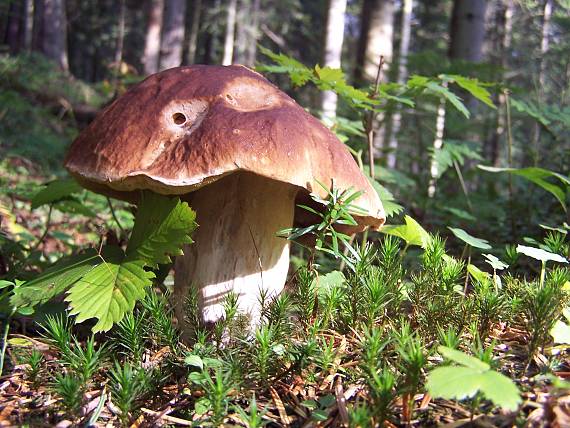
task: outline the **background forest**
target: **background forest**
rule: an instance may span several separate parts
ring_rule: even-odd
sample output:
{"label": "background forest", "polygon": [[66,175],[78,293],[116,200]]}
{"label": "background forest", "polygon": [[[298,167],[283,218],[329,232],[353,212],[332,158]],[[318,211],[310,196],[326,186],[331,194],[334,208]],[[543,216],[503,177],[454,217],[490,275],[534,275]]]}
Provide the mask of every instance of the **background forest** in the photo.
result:
{"label": "background forest", "polygon": [[[570,343],[569,270],[563,267],[569,257],[570,129],[570,1],[557,0],[0,0],[0,301],[3,317],[0,389],[0,423],[41,426],[64,423],[92,426],[105,422],[125,426],[241,424],[247,426],[425,426],[440,423],[489,424],[493,426],[570,426],[567,348]],[[323,243],[335,236],[336,204],[322,219],[323,246],[315,250],[294,246],[292,290],[265,304],[264,323],[251,337],[240,330],[240,321],[230,297],[224,322],[214,331],[197,330],[191,346],[181,342],[167,301],[173,278],[162,261],[144,266],[156,274],[151,292],[134,297],[111,331],[90,336],[91,321],[73,327],[59,296],[81,277],[49,267],[61,258],[110,243],[123,248],[138,216],[130,205],[82,190],[65,172],[62,161],[71,142],[102,109],[146,76],[175,66],[194,64],[241,64],[256,69],[330,127],[353,154],[379,193],[389,218],[383,233],[366,233],[337,247]],[[160,258],[180,250],[174,243]]]}

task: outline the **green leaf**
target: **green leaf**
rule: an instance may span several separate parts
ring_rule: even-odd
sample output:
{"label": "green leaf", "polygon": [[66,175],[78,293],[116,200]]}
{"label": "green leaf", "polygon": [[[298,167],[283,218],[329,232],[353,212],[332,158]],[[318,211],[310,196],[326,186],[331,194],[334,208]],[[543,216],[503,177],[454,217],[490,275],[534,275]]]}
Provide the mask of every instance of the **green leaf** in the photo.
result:
{"label": "green leaf", "polygon": [[518,389],[512,380],[505,376],[490,369],[489,365],[459,351],[444,347],[438,347],[439,352],[453,361],[458,362],[461,366],[453,366],[439,367],[431,371],[428,376],[426,388],[433,397],[438,397],[461,400],[474,397],[478,392],[497,405],[506,409],[514,411],[522,401]]}
{"label": "green leaf", "polygon": [[449,140],[445,140],[441,148],[435,151],[432,149],[434,161],[437,163],[437,178],[439,178],[456,162],[460,165],[464,164],[466,159],[479,160],[483,160],[479,152],[479,148],[476,147],[474,143],[470,141]]}
{"label": "green leaf", "polygon": [[197,416],[198,415],[203,415],[207,413],[211,408],[212,406],[210,400],[206,398],[200,398],[200,399],[196,401],[194,409]]}
{"label": "green leaf", "polygon": [[492,108],[496,108],[492,101],[490,93],[487,90],[478,79],[466,77],[458,75],[445,75],[442,77],[450,79],[454,82],[459,86],[468,92],[474,97],[487,105]]}
{"label": "green leaf", "polygon": [[439,95],[448,101],[461,113],[466,117],[464,118],[469,118],[470,114],[460,98],[452,92],[447,88],[434,81],[431,81],[426,84],[426,89],[435,95]]}
{"label": "green leaf", "polygon": [[339,271],[333,271],[324,275],[320,275],[314,280],[315,284],[318,288],[319,294],[330,292],[329,291],[334,288],[341,287],[345,283],[346,279],[343,273]]}
{"label": "green leaf", "polygon": [[400,213],[404,210],[404,207],[399,204],[395,202],[395,199],[393,195],[387,188],[383,186],[375,180],[368,176],[366,176],[374,189],[377,193],[381,201],[387,218],[391,217]]}
{"label": "green leaf", "polygon": [[54,207],[58,210],[65,213],[75,214],[79,214],[88,217],[92,218],[96,217],[96,213],[88,207],[83,203],[73,198],[66,199],[55,202]]}
{"label": "green leaf", "polygon": [[66,298],[71,308],[71,315],[77,315],[76,323],[79,323],[91,318],[99,319],[93,328],[93,332],[108,331],[113,324],[121,320],[127,312],[132,311],[137,300],[144,298],[147,287],[151,285],[154,273],[144,270],[144,260],[130,259],[118,248],[106,247],[101,255],[105,261],[88,272],[71,287]]}
{"label": "green leaf", "polygon": [[190,235],[196,227],[195,218],[195,212],[191,210],[186,202],[182,202],[177,198],[169,198],[150,192],[144,192],[126,252],[128,257],[144,260],[147,265],[155,267],[159,264],[171,263],[170,256],[182,255],[182,245],[192,243]]}
{"label": "green leaf", "polygon": [[483,170],[494,173],[500,173],[505,172],[522,177],[536,184],[553,195],[558,200],[565,212],[567,211],[566,202],[566,193],[565,189],[546,180],[546,179],[553,178],[559,180],[567,189],[570,185],[570,178],[558,173],[544,169],[535,167],[523,168],[519,169],[513,168],[501,168],[479,165],[478,167]]}
{"label": "green leaf", "polygon": [[11,298],[11,303],[15,308],[24,307],[32,307],[46,302],[65,291],[93,268],[102,262],[102,259],[94,249],[90,249],[83,253],[64,258],[46,270],[39,276],[34,279],[24,283],[20,286],[15,288],[14,294]]}
{"label": "green leaf", "polygon": [[35,209],[43,205],[52,203],[66,198],[75,193],[82,192],[83,188],[73,179],[69,178],[67,179],[61,179],[53,181],[49,183],[35,195],[32,198],[31,208]]}
{"label": "green leaf", "polygon": [[467,272],[480,284],[485,284],[485,282],[491,279],[491,275],[490,275],[486,272],[483,271],[476,266],[468,263],[467,268]]}
{"label": "green leaf", "polygon": [[488,244],[488,241],[480,238],[477,238],[469,234],[461,228],[457,228],[447,227],[456,237],[464,242],[469,245],[476,248],[483,249],[489,249],[493,248]]}
{"label": "green leaf", "polygon": [[509,265],[503,262],[495,256],[491,254],[483,254],[486,260],[485,261],[490,265],[491,265],[494,270],[503,270],[509,267]]}
{"label": "green leaf", "polygon": [[562,263],[568,263],[568,261],[563,257],[557,254],[549,252],[543,249],[525,246],[519,244],[516,248],[517,252],[542,262],[554,261]]}
{"label": "green leaf", "polygon": [[309,81],[310,81],[313,74],[312,70],[296,60],[283,54],[277,54],[266,48],[260,46],[259,48],[262,54],[273,60],[278,65],[261,65],[255,68],[259,71],[264,71],[276,73],[284,73],[288,74],[292,82],[296,86],[303,86]]}
{"label": "green leaf", "polygon": [[185,357],[184,361],[186,365],[199,368],[201,371],[204,367],[204,362],[200,356],[191,354]]}
{"label": "green leaf", "polygon": [[443,346],[439,346],[438,351],[442,356],[454,362],[464,366],[472,369],[485,371],[490,369],[490,366],[477,358],[468,355],[458,350],[451,348]]}
{"label": "green leaf", "polygon": [[392,225],[384,226],[380,231],[388,235],[396,236],[404,240],[409,245],[414,245],[426,248],[431,239],[429,233],[416,221],[410,216],[407,215],[404,217],[405,225]]}

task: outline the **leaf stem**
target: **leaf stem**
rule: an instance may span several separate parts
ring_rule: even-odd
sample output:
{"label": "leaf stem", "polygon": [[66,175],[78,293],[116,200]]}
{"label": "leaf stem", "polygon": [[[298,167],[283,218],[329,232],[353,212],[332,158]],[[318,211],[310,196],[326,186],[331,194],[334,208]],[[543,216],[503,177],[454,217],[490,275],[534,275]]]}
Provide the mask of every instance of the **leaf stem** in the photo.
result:
{"label": "leaf stem", "polygon": [[2,342],[0,353],[0,376],[2,376],[3,372],[5,357],[7,346],[7,340],[9,332],[10,327],[10,323],[13,315],[13,312],[5,319],[3,327]]}
{"label": "leaf stem", "polygon": [[125,230],[122,226],[117,217],[113,206],[111,201],[109,197],[106,197],[107,201],[113,218],[117,225],[121,231],[121,232],[124,236],[126,234]]}

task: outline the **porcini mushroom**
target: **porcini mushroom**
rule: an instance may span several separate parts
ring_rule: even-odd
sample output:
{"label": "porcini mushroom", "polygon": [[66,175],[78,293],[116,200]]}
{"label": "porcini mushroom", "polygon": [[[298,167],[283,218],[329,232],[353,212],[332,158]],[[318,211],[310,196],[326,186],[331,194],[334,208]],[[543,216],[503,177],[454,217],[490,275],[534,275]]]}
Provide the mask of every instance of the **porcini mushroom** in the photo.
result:
{"label": "porcini mushroom", "polygon": [[182,321],[184,302],[191,286],[198,287],[198,303],[204,323],[214,322],[223,316],[223,297],[231,290],[238,294],[240,308],[257,318],[259,290],[264,289],[274,295],[284,288],[289,264],[289,241],[277,236],[277,232],[303,220],[295,201],[307,198],[310,191],[324,198],[327,194],[318,183],[330,184],[333,179],[336,188],[363,192],[355,203],[366,212],[354,217],[359,224],[349,231],[355,233],[368,227],[379,228],[386,219],[381,202],[345,146],[320,122],[259,74],[243,66],[191,66],[171,69],[151,76],[133,87],[103,111],[74,141],[67,155],[65,166],[78,181],[91,190],[135,202],[142,188],[166,195],[178,195],[188,201],[197,214],[198,227],[193,236],[194,241],[175,262],[175,306],[177,317]]}

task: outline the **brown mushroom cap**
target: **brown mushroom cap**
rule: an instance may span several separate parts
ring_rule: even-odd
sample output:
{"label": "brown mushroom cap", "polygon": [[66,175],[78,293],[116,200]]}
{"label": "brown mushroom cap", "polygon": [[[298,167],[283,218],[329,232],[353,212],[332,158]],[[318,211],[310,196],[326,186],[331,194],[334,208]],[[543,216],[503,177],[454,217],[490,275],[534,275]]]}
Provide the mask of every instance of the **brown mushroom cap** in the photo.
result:
{"label": "brown mushroom cap", "polygon": [[104,110],[73,142],[64,163],[72,175],[86,187],[98,192],[128,200],[136,200],[136,190],[147,189],[166,195],[182,195],[193,191],[236,171],[248,171],[263,177],[288,183],[305,190],[300,196],[314,192],[325,198],[327,194],[318,183],[330,186],[333,180],[335,188],[359,190],[365,192],[355,203],[368,214],[356,216],[360,230],[367,226],[380,227],[386,218],[378,196],[344,145],[320,122],[259,74],[243,66],[214,66],[197,65],[171,69],[151,76],[133,87]]}

